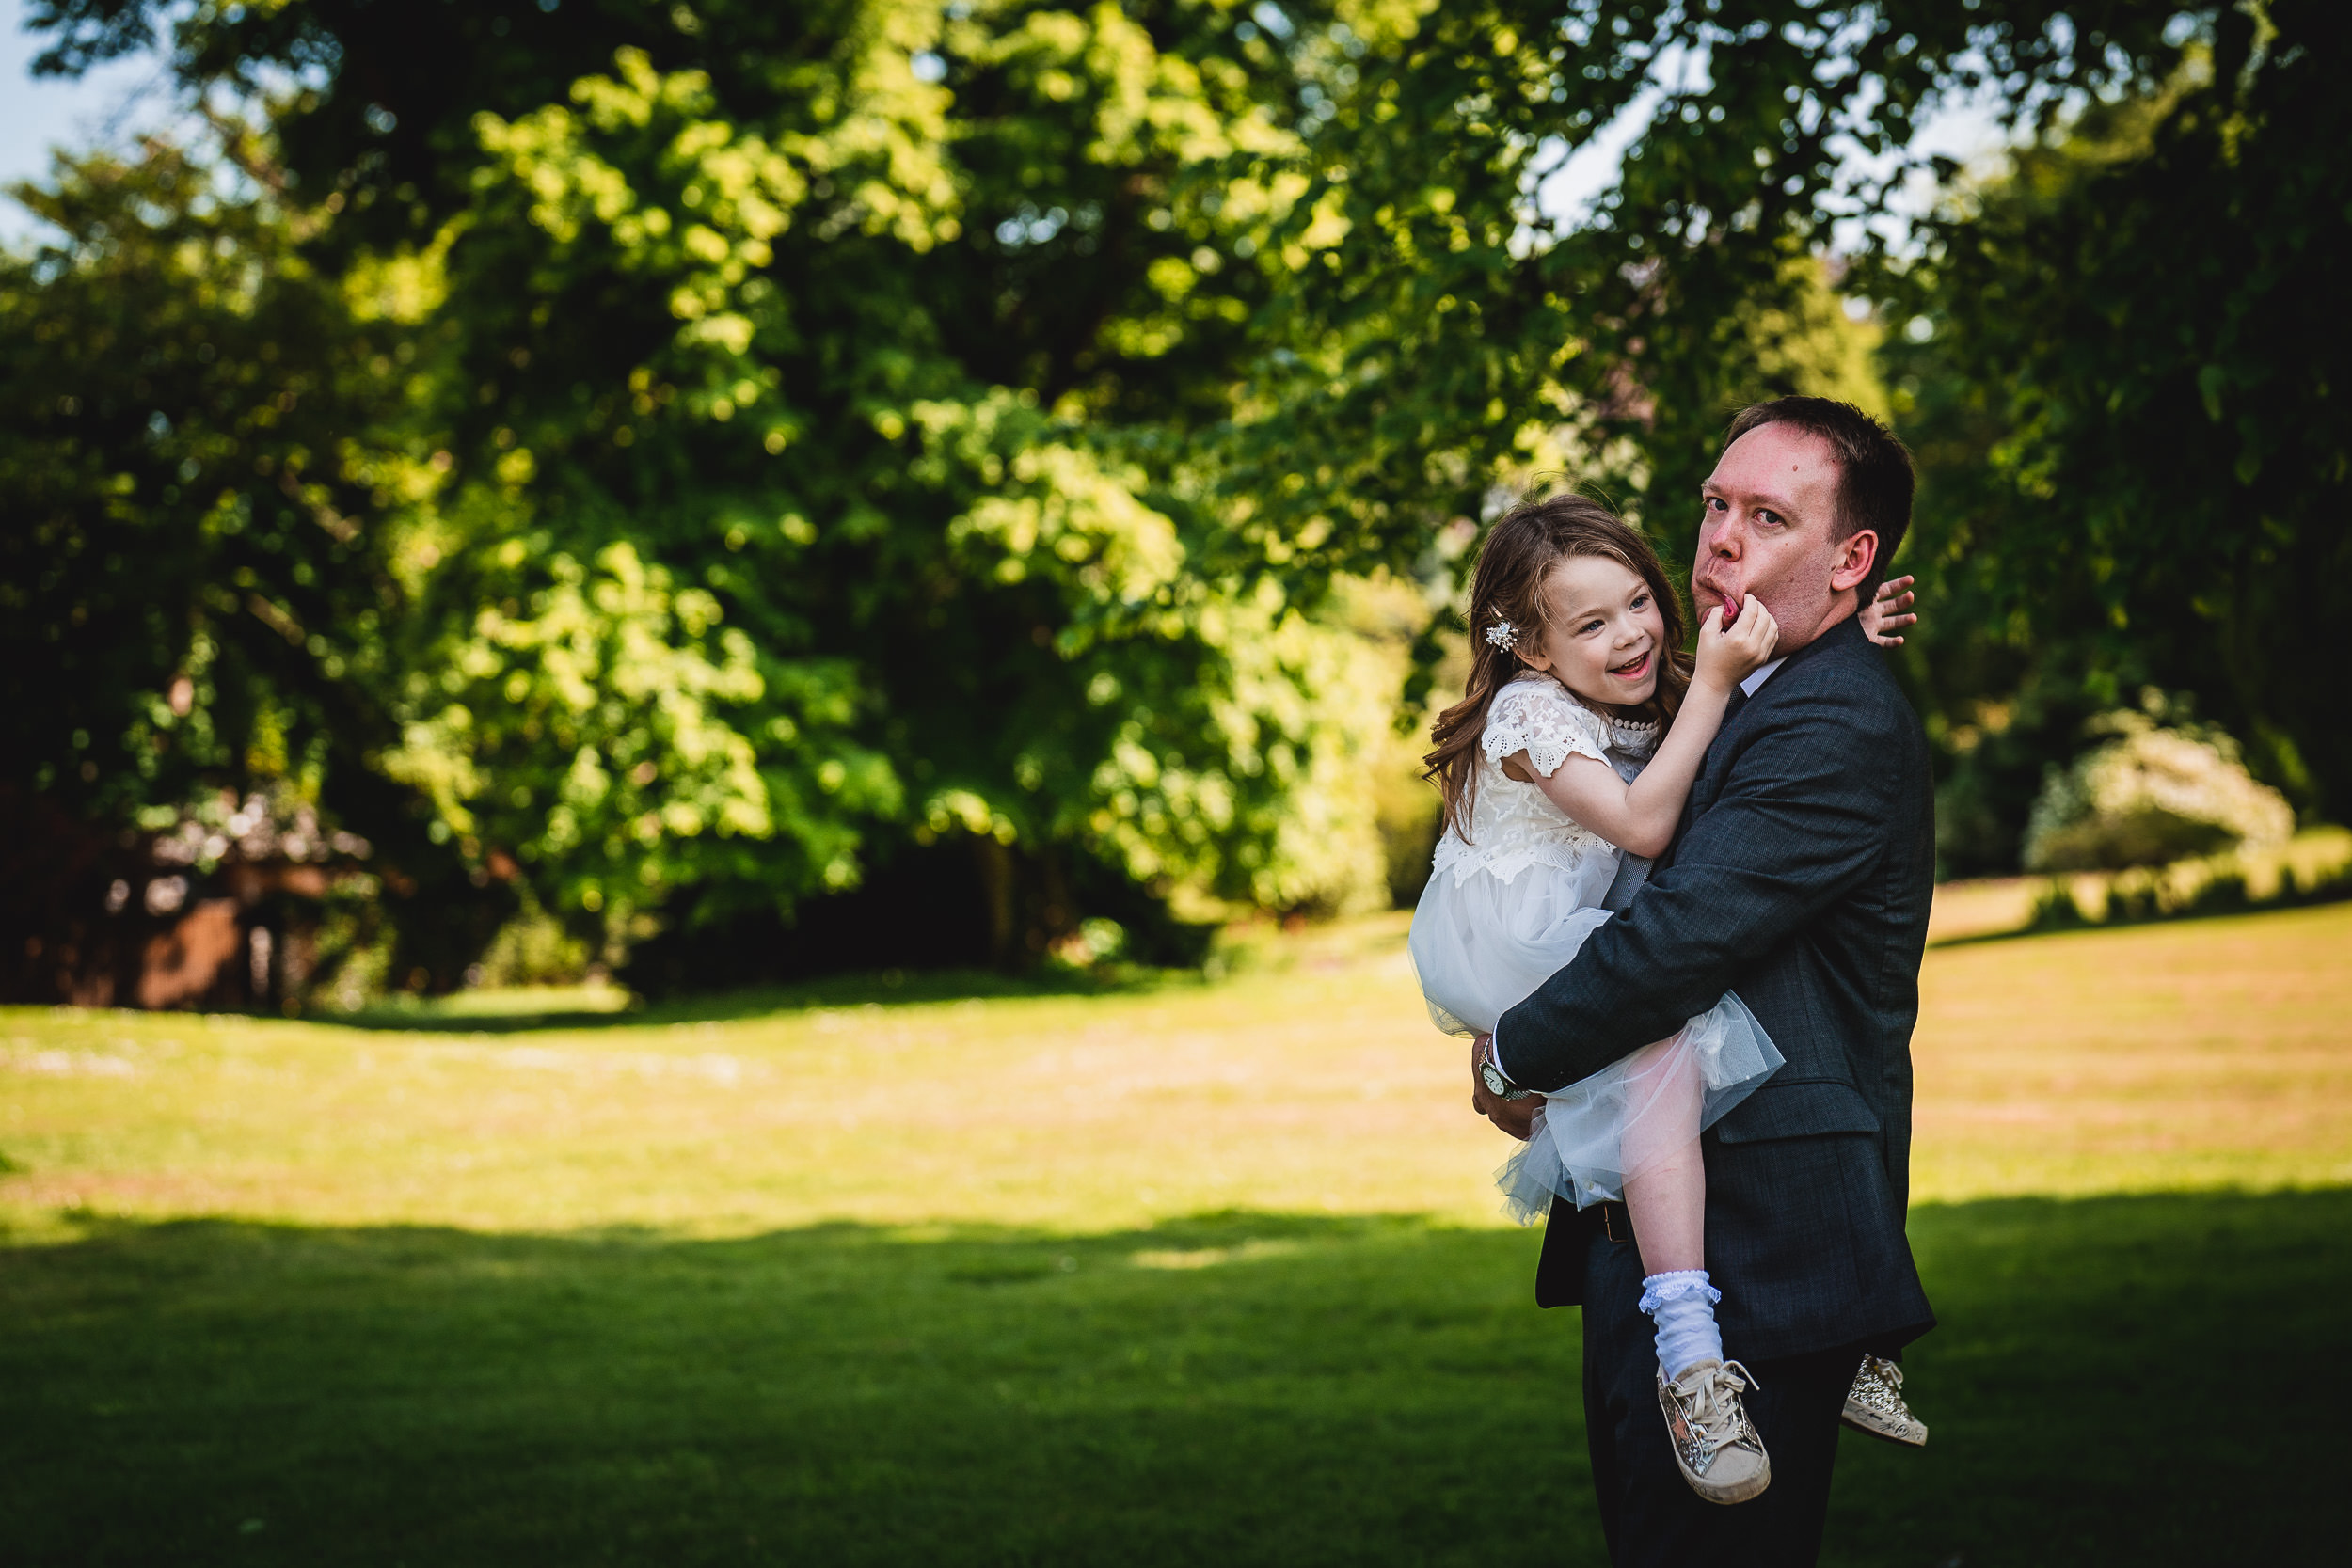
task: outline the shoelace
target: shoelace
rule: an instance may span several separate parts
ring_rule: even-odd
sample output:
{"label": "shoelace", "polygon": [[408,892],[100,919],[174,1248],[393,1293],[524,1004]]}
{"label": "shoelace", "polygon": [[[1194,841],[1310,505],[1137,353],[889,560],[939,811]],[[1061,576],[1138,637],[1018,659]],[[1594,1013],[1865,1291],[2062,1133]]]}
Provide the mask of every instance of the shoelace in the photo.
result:
{"label": "shoelace", "polygon": [[1899,1404],[1904,1375],[1899,1365],[1876,1357],[1870,1357],[1867,1363],[1868,1386],[1866,1396],[1871,1402],[1891,1407]]}
{"label": "shoelace", "polygon": [[[1730,1359],[1696,1379],[1685,1414],[1691,1427],[1710,1450],[1725,1446],[1740,1437],[1741,1421],[1725,1397],[1760,1385],[1743,1364]],[[1677,1394],[1684,1386],[1676,1385]]]}

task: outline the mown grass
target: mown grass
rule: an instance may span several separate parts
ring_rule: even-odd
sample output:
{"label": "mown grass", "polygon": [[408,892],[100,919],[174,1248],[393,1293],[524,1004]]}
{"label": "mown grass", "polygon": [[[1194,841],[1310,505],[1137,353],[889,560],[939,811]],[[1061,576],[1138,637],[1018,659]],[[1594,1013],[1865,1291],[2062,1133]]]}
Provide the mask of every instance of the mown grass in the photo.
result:
{"label": "mown grass", "polygon": [[[1484,1178],[1502,1149],[1468,1114],[1455,1051],[1419,1021],[1391,922],[1313,934],[1240,978],[1126,994],[842,1005],[502,1035],[21,1011],[0,1017],[0,1561],[42,1562],[1598,1562],[1584,1490],[1573,1314],[1535,1311],[1528,1290],[1536,1236],[1497,1223]],[[2352,1160],[2352,909],[1975,944],[1930,956],[1915,1241],[1945,1324],[1915,1351],[1912,1386],[1935,1441],[1920,1454],[1848,1438],[1830,1560],[1866,1564],[2263,1561],[2316,1544],[2332,1468],[2309,1422],[2345,1396],[2331,1337],[2347,1293]]]}

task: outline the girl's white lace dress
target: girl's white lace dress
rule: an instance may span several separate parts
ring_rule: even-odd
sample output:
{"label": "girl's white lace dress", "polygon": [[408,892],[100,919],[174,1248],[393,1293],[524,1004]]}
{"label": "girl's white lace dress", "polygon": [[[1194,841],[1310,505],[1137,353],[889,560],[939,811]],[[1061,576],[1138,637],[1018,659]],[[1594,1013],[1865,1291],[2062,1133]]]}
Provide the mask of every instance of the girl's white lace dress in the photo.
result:
{"label": "girl's white lace dress", "polygon": [[[1502,760],[1520,752],[1548,778],[1575,753],[1603,761],[1630,780],[1659,742],[1659,726],[1603,718],[1548,675],[1529,671],[1499,691],[1490,704],[1479,756],[1469,835],[1449,827],[1437,846],[1432,874],[1414,916],[1408,947],[1433,1019],[1447,1033],[1465,1036],[1493,1031],[1498,1017],[1570,961],[1590,934],[1613,916],[1600,905],[1620,866],[1622,851],[1567,816],[1537,784],[1512,780],[1501,770]],[[1624,1180],[1697,1136],[1780,1067],[1784,1059],[1745,1005],[1729,993],[1677,1033],[1546,1098],[1530,1141],[1499,1174],[1510,1212],[1524,1221],[1547,1212],[1555,1193],[1581,1206],[1622,1197]]]}

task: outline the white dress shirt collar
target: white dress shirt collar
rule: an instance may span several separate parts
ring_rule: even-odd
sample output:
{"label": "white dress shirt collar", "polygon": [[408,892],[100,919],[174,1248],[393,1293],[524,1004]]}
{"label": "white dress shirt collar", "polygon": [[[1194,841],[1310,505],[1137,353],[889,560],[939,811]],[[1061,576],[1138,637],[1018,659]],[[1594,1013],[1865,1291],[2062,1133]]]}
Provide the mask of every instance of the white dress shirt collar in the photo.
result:
{"label": "white dress shirt collar", "polygon": [[1786,661],[1788,656],[1784,655],[1762,665],[1756,670],[1740,683],[1741,689],[1751,699],[1760,688]]}

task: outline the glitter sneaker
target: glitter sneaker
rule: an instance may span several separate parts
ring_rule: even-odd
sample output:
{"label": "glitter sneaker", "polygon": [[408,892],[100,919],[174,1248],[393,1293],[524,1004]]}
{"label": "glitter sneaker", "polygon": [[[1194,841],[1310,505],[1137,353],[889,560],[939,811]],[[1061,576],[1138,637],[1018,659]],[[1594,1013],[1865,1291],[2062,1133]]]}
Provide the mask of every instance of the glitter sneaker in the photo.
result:
{"label": "glitter sneaker", "polygon": [[1742,1502],[1759,1495],[1771,1484],[1770,1458],[1745,1412],[1740,1395],[1756,1381],[1740,1363],[1708,1359],[1688,1368],[1680,1378],[1670,1381],[1661,1366],[1657,1372],[1658,1396],[1677,1465],[1686,1482],[1705,1500],[1724,1504]]}
{"label": "glitter sneaker", "polygon": [[1870,1434],[1910,1446],[1923,1447],[1928,1439],[1928,1427],[1912,1413],[1902,1396],[1903,1372],[1898,1364],[1865,1353],[1844,1404],[1841,1418],[1846,1424]]}

